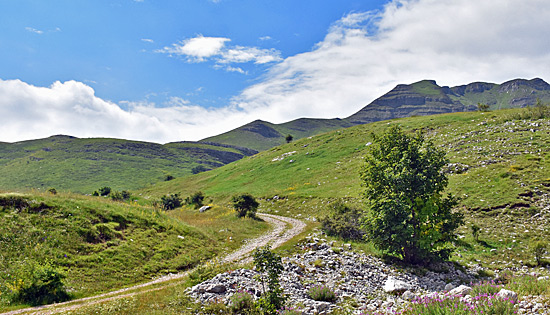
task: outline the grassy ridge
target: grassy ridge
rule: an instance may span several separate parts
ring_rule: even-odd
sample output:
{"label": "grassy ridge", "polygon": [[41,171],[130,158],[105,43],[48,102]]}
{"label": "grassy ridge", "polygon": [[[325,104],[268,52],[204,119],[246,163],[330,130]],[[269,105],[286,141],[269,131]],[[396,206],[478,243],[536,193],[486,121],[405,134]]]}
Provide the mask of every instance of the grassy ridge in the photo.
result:
{"label": "grassy ridge", "polygon": [[[77,297],[90,295],[142,282],[157,276],[186,270],[208,259],[240,247],[244,239],[256,236],[267,229],[267,223],[251,220],[237,220],[231,210],[217,207],[206,213],[198,214],[195,210],[183,209],[167,212],[144,206],[114,202],[105,198],[74,195],[52,195],[32,193],[23,195],[17,194],[0,194],[0,239],[0,264],[2,268],[0,275],[0,310],[10,305],[10,297],[28,278],[25,272],[27,266],[49,264],[64,271],[67,276],[66,284],[72,294]],[[24,205],[20,207],[8,204],[11,197],[21,201]]]}
{"label": "grassy ridge", "polygon": [[221,166],[254,152],[233,147],[201,143],[180,142],[163,145],[152,143],[103,138],[81,139],[65,136],[55,136],[49,138],[15,143],[11,144],[5,143],[0,144],[0,187],[5,189],[42,188],[54,187],[59,190],[69,190],[75,192],[90,193],[102,186],[109,186],[118,190],[137,189],[161,180],[168,174],[177,177],[191,175],[193,167],[202,166],[205,170]]}

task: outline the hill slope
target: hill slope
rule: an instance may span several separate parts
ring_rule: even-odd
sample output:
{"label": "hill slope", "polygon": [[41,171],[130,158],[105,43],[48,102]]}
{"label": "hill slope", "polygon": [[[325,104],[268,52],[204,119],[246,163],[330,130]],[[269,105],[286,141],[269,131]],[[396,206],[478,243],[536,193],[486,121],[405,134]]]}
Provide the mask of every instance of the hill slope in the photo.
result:
{"label": "hill slope", "polygon": [[550,165],[548,150],[550,146],[550,121],[546,119],[519,119],[528,116],[526,108],[489,112],[456,113],[423,117],[414,117],[355,126],[303,139],[271,149],[211,171],[172,182],[160,183],[144,191],[157,196],[169,192],[203,190],[208,195],[223,198],[237,193],[248,192],[268,199],[274,195],[305,198],[360,198],[362,191],[358,174],[373,134],[382,132],[388,125],[398,123],[406,130],[423,130],[439,146],[446,150],[454,169],[450,176],[450,191],[462,198],[461,204],[471,209],[488,209],[511,206],[526,207],[534,205],[534,201],[525,201],[525,197],[550,185],[550,179],[546,170]]}
{"label": "hill slope", "polygon": [[226,145],[206,143],[179,142],[162,145],[154,143],[102,138],[80,139],[67,136],[54,136],[50,138],[12,143],[0,143],[0,187],[5,189],[54,187],[58,189],[77,192],[90,193],[102,186],[109,186],[115,189],[136,189],[161,180],[168,174],[178,177],[191,174],[193,170],[202,171],[221,166],[255,153],[253,150]]}

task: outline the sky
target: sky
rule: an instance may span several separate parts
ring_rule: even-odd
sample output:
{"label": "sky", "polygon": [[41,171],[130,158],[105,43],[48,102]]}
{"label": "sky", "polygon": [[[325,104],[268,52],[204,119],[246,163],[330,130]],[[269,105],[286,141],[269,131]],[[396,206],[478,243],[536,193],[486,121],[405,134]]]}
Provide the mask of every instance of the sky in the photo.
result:
{"label": "sky", "polygon": [[104,137],[156,142],[194,141],[225,132],[258,119],[278,124],[299,118],[346,118],[399,84],[408,84],[425,79],[436,80],[439,85],[454,86],[477,81],[500,83],[517,78],[550,80],[550,0],[199,0],[0,0],[0,142],[14,142],[62,134],[80,137]]}

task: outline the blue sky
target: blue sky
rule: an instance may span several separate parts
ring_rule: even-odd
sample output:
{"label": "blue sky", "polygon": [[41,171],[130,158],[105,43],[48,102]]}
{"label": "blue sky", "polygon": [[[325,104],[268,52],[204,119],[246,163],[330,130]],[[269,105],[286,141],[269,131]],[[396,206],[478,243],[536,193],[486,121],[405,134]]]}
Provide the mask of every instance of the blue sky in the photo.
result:
{"label": "blue sky", "polygon": [[201,59],[161,52],[166,47],[172,47],[199,36],[224,39],[224,48],[255,48],[273,56],[274,62],[311,49],[314,44],[322,40],[331,24],[351,12],[381,9],[382,1],[339,0],[335,1],[301,0],[278,0],[268,1],[246,0],[219,0],[157,1],[153,0],[43,1],[14,0],[2,2],[0,43],[7,48],[0,51],[0,66],[2,79],[20,79],[33,85],[48,86],[56,81],[78,80],[94,88],[97,96],[114,102],[152,100],[160,105],[170,97],[178,97],[203,106],[225,106],[233,96],[259,78],[273,62],[257,63],[253,61],[219,63],[217,57]]}
{"label": "blue sky", "polygon": [[450,0],[446,1],[430,0],[361,1],[349,0],[188,0],[184,1],[132,0],[70,0],[60,1],[0,0],[0,109],[1,141],[10,142],[62,134],[84,137],[111,137],[160,142],[200,139],[227,131],[256,119],[279,123],[302,117],[331,118],[349,116],[398,84],[432,78],[442,85],[458,85],[476,81],[501,82],[516,78],[550,78],[550,4],[543,0]]}

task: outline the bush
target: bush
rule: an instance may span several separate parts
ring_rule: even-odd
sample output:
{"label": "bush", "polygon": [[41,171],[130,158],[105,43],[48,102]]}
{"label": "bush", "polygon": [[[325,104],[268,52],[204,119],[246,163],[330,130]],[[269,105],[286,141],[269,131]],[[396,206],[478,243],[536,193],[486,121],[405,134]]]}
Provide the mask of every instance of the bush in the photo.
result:
{"label": "bush", "polygon": [[166,176],[165,174],[164,181],[170,181],[175,179],[175,177],[169,174],[167,174]]}
{"label": "bush", "polygon": [[335,292],[331,289],[329,287],[320,285],[317,285],[310,288],[307,293],[310,298],[316,301],[321,301],[333,303],[337,300]]}
{"label": "bush", "polygon": [[362,213],[359,209],[351,208],[341,201],[338,201],[332,205],[328,215],[325,217],[320,219],[321,228],[327,235],[339,237],[345,240],[362,240],[365,233],[361,228],[361,224],[360,221]]}
{"label": "bush", "polygon": [[237,213],[237,217],[241,218],[246,216],[254,218],[259,204],[252,195],[248,194],[241,194],[243,195],[233,196],[231,200],[233,204],[233,207]]}
{"label": "bush", "polygon": [[173,194],[169,195],[163,196],[162,195],[160,203],[161,207],[165,210],[172,210],[178,208],[182,206],[182,198],[179,197],[179,194]]}
{"label": "bush", "polygon": [[476,242],[479,242],[479,233],[481,229],[478,225],[473,224],[472,226],[471,224],[471,230],[472,236]]}
{"label": "bush", "polygon": [[111,188],[107,186],[106,186],[99,188],[99,195],[102,196],[106,196],[110,194],[111,192]]}
{"label": "bush", "polygon": [[129,199],[130,199],[131,195],[130,192],[124,190],[122,191],[115,191],[110,194],[110,197],[113,199],[111,200],[120,201],[125,201]]}
{"label": "bush", "polygon": [[203,201],[204,203],[205,196],[203,192],[199,191],[190,196],[186,198],[185,202],[189,205],[194,205],[194,208],[197,209],[203,206]]}
{"label": "bush", "polygon": [[49,188],[48,191],[50,194],[55,195],[57,194],[57,190],[56,189],[52,187],[53,188]]}
{"label": "bush", "polygon": [[254,299],[251,293],[245,291],[239,290],[230,297],[231,304],[230,309],[235,314],[239,314],[250,313],[254,308]]}
{"label": "bush", "polygon": [[546,245],[545,243],[541,241],[537,241],[531,245],[531,251],[534,256],[537,266],[541,266],[542,264],[542,260],[543,256],[546,251]]}
{"label": "bush", "polygon": [[27,303],[34,306],[54,303],[69,300],[70,296],[66,291],[63,284],[63,279],[65,279],[65,275],[55,268],[48,264],[44,265],[31,265],[29,270],[25,274],[24,279],[20,280],[14,291],[14,300],[18,302]]}

